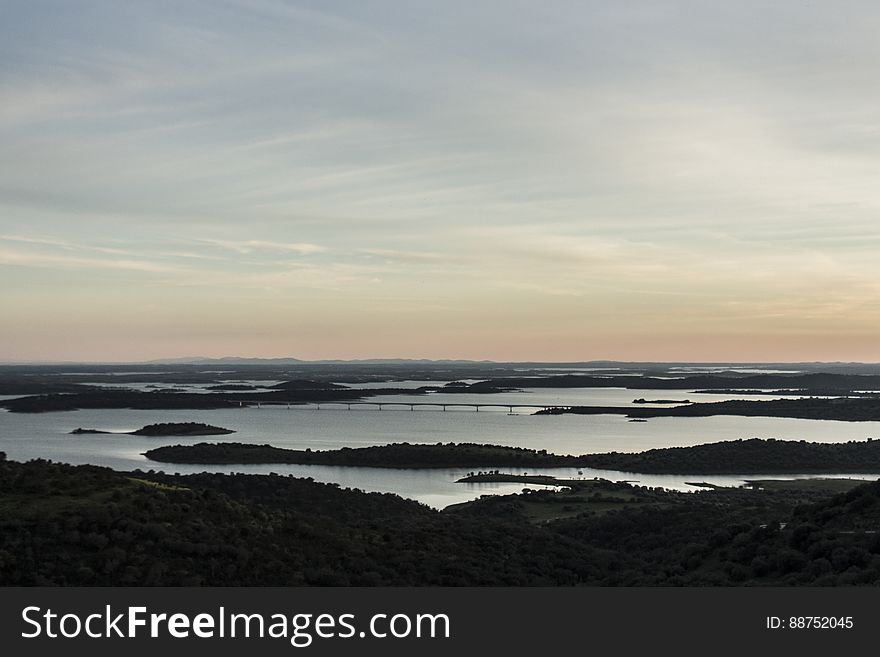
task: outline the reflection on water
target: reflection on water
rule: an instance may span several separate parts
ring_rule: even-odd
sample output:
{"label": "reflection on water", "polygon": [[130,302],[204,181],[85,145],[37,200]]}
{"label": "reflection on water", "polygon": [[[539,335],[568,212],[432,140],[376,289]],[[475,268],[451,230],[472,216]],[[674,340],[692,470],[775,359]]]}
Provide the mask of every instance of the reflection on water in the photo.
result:
{"label": "reflection on water", "polygon": [[[524,488],[535,489],[548,487],[514,483],[455,483],[459,479],[480,468],[427,469],[423,470],[297,465],[198,466],[164,465],[155,469],[184,474],[202,472],[265,474],[269,472],[300,477],[310,477],[315,480],[370,492],[390,492],[438,508],[475,499],[483,495],[501,495],[521,492]],[[513,474],[542,474],[568,479],[592,479],[597,477],[614,481],[626,480],[638,486],[659,487],[682,491],[695,491],[695,487],[684,482],[700,482],[723,486],[742,486],[746,479],[793,479],[809,477],[826,477],[876,480],[880,474],[828,475],[732,475],[651,475],[585,468],[500,468],[492,466],[493,470]]]}

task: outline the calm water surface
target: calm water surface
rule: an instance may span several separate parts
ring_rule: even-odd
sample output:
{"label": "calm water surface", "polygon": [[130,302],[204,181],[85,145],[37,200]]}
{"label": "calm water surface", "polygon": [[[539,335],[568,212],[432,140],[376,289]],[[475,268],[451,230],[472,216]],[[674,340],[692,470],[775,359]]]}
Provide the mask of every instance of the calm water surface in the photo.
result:
{"label": "calm water surface", "polygon": [[[376,445],[405,441],[417,443],[475,442],[543,449],[564,455],[612,451],[632,451],[754,437],[833,442],[880,437],[880,423],[823,421],[780,418],[718,416],[705,418],[656,418],[636,424],[619,415],[575,416],[534,416],[525,408],[510,416],[507,409],[455,410],[442,411],[422,407],[415,411],[358,407],[351,412],[340,406],[296,406],[211,410],[133,410],[105,409],[33,414],[0,412],[0,449],[15,461],[42,458],[78,464],[98,464],[122,470],[149,469],[186,473],[203,471],[292,474],[370,491],[394,492],[439,508],[486,494],[503,494],[521,491],[523,484],[456,484],[456,480],[475,468],[439,470],[410,470],[283,465],[191,466],[160,464],[148,460],[141,453],[158,445],[229,441],[270,444],[293,449],[330,449]],[[483,395],[437,393],[428,396],[400,395],[372,398],[377,401],[562,405],[579,404],[626,405],[636,398],[661,399],[719,400],[733,397],[701,395],[686,391],[639,391],[609,388],[605,389],[532,389],[524,392]],[[237,431],[228,436],[155,438],[123,435],[68,435],[76,427],[128,432],[154,422],[205,422]],[[643,485],[692,490],[684,481],[704,481],[721,485],[739,485],[743,477],[704,475],[646,475],[582,469],[584,477],[636,480]],[[576,478],[578,470],[542,468],[541,473]],[[417,387],[429,382],[409,382],[405,387]],[[522,473],[518,468],[501,471]]]}

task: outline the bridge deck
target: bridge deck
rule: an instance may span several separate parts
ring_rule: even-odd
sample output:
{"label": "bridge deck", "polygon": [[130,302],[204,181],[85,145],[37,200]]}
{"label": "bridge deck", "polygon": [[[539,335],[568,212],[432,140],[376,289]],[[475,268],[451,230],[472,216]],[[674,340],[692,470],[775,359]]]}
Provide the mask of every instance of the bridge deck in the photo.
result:
{"label": "bridge deck", "polygon": [[508,409],[511,413],[515,408],[544,409],[555,408],[555,405],[523,404],[488,403],[446,402],[408,402],[388,401],[384,402],[372,401],[331,401],[318,402],[282,401],[241,401],[239,405],[260,408],[264,406],[285,406],[289,408],[306,408],[319,410],[323,407],[345,407],[345,410],[350,410],[356,406],[372,406],[382,410],[386,407],[401,407],[394,410],[407,410],[414,411],[416,407],[432,407],[445,411],[449,408],[471,408],[478,412],[482,408],[495,408]]}

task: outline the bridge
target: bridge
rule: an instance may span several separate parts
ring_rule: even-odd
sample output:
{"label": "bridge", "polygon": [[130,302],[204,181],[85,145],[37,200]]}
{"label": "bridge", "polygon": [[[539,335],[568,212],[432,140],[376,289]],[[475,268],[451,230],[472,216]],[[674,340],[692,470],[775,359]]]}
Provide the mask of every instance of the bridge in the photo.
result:
{"label": "bridge", "polygon": [[322,410],[322,408],[332,408],[336,410],[354,410],[353,407],[374,407],[381,411],[387,408],[391,410],[404,410],[415,411],[416,407],[430,407],[445,412],[449,408],[457,408],[472,409],[477,413],[483,408],[494,408],[507,409],[509,413],[513,413],[514,409],[527,409],[544,410],[558,407],[558,405],[512,404],[488,403],[430,402],[410,402],[344,401],[300,402],[270,401],[239,401],[240,407],[261,408],[265,406],[286,407],[287,409],[296,408],[307,408],[311,410]]}

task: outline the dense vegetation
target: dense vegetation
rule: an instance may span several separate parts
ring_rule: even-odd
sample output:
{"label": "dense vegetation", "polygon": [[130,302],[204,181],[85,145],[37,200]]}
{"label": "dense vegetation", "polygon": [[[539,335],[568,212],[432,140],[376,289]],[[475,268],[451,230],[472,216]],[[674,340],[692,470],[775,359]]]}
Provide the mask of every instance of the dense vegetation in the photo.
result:
{"label": "dense vegetation", "polygon": [[0,405],[12,412],[33,413],[55,411],[64,411],[93,408],[167,409],[206,409],[231,408],[240,405],[220,395],[154,391],[146,392],[127,390],[96,389],[92,391],[67,394],[43,394],[0,401]]}
{"label": "dense vegetation", "polygon": [[685,447],[654,449],[639,453],[611,453],[576,456],[563,456],[526,448],[464,443],[411,444],[402,443],[379,446],[321,451],[283,449],[271,446],[237,443],[200,443],[188,446],[180,445],[158,447],[144,453],[151,460],[171,463],[218,464],[276,463],[405,468],[476,467],[584,467],[631,472],[664,474],[880,473],[880,440],[852,441],[845,443],[814,443],[755,438]]}
{"label": "dense vegetation", "polygon": [[704,417],[718,415],[779,417],[849,421],[880,421],[880,397],[864,397],[860,398],[827,398],[781,399],[767,401],[737,400],[703,403],[693,403],[686,405],[670,407],[621,407],[587,406],[557,407],[537,411],[536,415],[581,414],[591,415],[600,414],[623,414],[633,418],[674,417]]}
{"label": "dense vegetation", "polygon": [[134,435],[159,437],[174,436],[190,436],[221,435],[235,433],[235,431],[203,423],[189,422],[179,422],[175,423],[160,423],[147,425],[137,430],[126,432],[113,432],[99,429],[79,427],[69,432],[74,435],[91,434]]}
{"label": "dense vegetation", "polygon": [[729,373],[692,375],[671,377],[667,376],[659,377],[648,375],[600,376],[576,374],[537,377],[516,377],[494,378],[469,385],[469,391],[476,392],[483,388],[576,388],[617,387],[629,389],[686,390],[708,389],[725,390],[745,388],[762,389],[785,388],[796,388],[809,393],[815,390],[830,391],[840,394],[855,390],[880,390],[880,376],[864,374],[845,374],[819,372],[800,374],[754,374],[748,375]]}
{"label": "dense vegetation", "polygon": [[720,442],[687,447],[660,448],[638,453],[613,453],[585,455],[583,463],[589,467],[645,473],[666,474],[686,474],[691,473],[712,474],[803,473],[880,473],[880,440],[854,441],[830,444],[756,438],[752,439]]}
{"label": "dense vegetation", "polygon": [[347,386],[324,381],[318,381],[306,379],[293,380],[285,381],[271,386],[270,388],[287,391],[343,390],[348,390]]}
{"label": "dense vegetation", "polygon": [[581,458],[549,454],[544,450],[468,443],[422,444],[399,443],[390,445],[320,451],[282,449],[265,444],[260,445],[233,442],[217,444],[204,443],[188,446],[179,445],[158,447],[145,452],[146,456],[155,461],[173,463],[216,464],[281,463],[403,468],[421,468],[503,466],[559,467],[575,466],[582,462]]}
{"label": "dense vegetation", "polygon": [[134,435],[163,437],[161,436],[185,436],[218,435],[235,433],[232,430],[203,423],[191,422],[181,422],[177,423],[159,423],[147,425],[130,433]]}
{"label": "dense vegetation", "polygon": [[294,387],[289,389],[283,388],[268,392],[236,393],[189,393],[165,389],[147,392],[106,388],[67,394],[44,394],[5,400],[0,400],[0,407],[4,407],[13,412],[24,412],[29,413],[97,408],[167,409],[210,409],[252,406],[262,403],[270,404],[326,402],[333,401],[351,401],[378,394],[394,394],[402,392],[420,394],[417,390],[378,389],[360,390],[337,387],[303,388]]}
{"label": "dense vegetation", "polygon": [[118,472],[91,466],[70,466],[38,460],[24,464],[0,460],[0,585],[590,585],[880,584],[880,539],[875,532],[880,519],[880,483],[866,484],[833,498],[820,500],[805,494],[734,490],[679,494],[615,485],[616,506],[601,513],[585,511],[575,516],[535,524],[524,512],[525,506],[554,508],[572,501],[550,493],[488,498],[441,513],[391,495],[362,493],[291,477],[199,474],[186,476]]}

